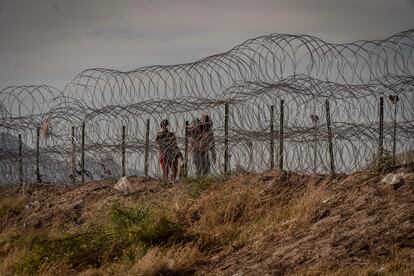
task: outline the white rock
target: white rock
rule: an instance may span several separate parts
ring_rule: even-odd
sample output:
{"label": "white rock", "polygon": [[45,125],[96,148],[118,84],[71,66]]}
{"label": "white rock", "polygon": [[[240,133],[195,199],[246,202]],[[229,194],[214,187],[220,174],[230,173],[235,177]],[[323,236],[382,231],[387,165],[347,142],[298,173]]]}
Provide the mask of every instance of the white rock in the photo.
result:
{"label": "white rock", "polygon": [[381,182],[385,183],[389,185],[393,185],[402,182],[404,177],[404,173],[400,172],[402,173],[390,173],[388,174],[383,178]]}
{"label": "white rock", "polygon": [[40,207],[40,203],[39,201],[35,201],[31,203],[29,203],[24,207],[27,209],[33,209],[38,210]]}
{"label": "white rock", "polygon": [[173,259],[169,258],[167,260],[167,267],[171,270],[173,270],[175,262]]}
{"label": "white rock", "polygon": [[123,177],[118,180],[118,182],[114,185],[114,189],[124,194],[124,195],[128,195],[132,189],[131,184],[127,177]]}
{"label": "white rock", "polygon": [[73,204],[73,208],[75,208],[79,206],[84,202],[83,199],[82,199],[75,201]]}

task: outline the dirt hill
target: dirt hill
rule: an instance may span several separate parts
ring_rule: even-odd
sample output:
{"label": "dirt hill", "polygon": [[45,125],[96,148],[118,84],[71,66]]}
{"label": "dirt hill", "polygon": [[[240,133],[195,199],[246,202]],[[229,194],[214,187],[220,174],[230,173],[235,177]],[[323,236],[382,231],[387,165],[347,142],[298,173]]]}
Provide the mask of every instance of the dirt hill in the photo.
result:
{"label": "dirt hill", "polygon": [[15,188],[1,188],[0,193],[0,259],[2,275],[29,275],[33,274],[52,275],[181,275],[185,274],[210,275],[339,275],[414,275],[414,166],[397,170],[403,172],[402,181],[395,184],[381,182],[385,175],[361,172],[350,175],[326,176],[322,175],[312,176],[273,171],[257,174],[234,175],[226,179],[206,178],[199,180],[188,179],[173,185],[165,185],[155,180],[131,177],[132,194],[125,196],[112,189],[116,181],[108,180],[67,187],[59,186],[44,186],[32,187],[24,192]]}

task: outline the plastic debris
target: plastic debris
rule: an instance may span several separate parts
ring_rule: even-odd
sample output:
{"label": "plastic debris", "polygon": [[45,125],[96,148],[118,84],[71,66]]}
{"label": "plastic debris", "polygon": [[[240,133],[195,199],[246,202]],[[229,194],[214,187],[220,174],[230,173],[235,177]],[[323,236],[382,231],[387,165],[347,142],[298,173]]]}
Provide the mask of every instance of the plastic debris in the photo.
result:
{"label": "plastic debris", "polygon": [[128,179],[128,178],[124,176],[125,177],[120,178],[116,184],[114,185],[114,189],[124,194],[125,196],[129,194],[132,189],[131,184],[131,183]]}
{"label": "plastic debris", "polygon": [[39,201],[35,201],[30,203],[29,203],[24,207],[27,209],[33,209],[38,210],[40,207],[40,203]]}
{"label": "plastic debris", "polygon": [[389,173],[383,178],[381,182],[385,183],[389,185],[395,185],[403,182],[404,173]]}

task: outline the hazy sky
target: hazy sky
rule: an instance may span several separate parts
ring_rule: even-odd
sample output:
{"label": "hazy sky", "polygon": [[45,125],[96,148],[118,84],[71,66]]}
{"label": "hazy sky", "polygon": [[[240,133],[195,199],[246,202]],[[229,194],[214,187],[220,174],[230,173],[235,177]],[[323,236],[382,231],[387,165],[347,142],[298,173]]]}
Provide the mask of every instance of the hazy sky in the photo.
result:
{"label": "hazy sky", "polygon": [[348,42],[361,39],[380,39],[414,27],[414,0],[250,0],[117,0],[0,0],[0,90],[8,85],[31,84],[49,84],[61,88],[78,73],[87,68],[102,67],[123,70],[130,70],[147,65],[183,63],[197,60],[203,57],[227,50],[249,38],[274,33],[310,34],[331,42]]}

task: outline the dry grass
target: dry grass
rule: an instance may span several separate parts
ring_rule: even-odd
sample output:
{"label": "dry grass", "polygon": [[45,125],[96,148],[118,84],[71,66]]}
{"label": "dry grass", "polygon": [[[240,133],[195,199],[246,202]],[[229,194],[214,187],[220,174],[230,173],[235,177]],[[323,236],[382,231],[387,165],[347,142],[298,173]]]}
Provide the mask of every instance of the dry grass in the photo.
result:
{"label": "dry grass", "polygon": [[199,200],[186,207],[182,216],[186,218],[190,226],[188,232],[197,238],[197,242],[203,246],[204,250],[215,250],[228,244],[237,239],[242,229],[245,225],[254,221],[264,213],[266,212],[266,206],[269,203],[263,189],[257,187],[241,185],[239,182],[231,182],[223,185],[202,195]]}
{"label": "dry grass", "polygon": [[2,229],[10,225],[11,225],[15,224],[18,218],[18,217],[23,211],[27,202],[27,198],[21,195],[17,195],[16,197],[12,198],[7,197],[3,198],[0,198],[0,229]]}
{"label": "dry grass", "polygon": [[405,252],[398,248],[394,248],[391,252],[390,256],[383,258],[377,258],[373,259],[372,263],[366,267],[364,267],[357,272],[362,276],[386,276],[409,275],[414,275],[414,267],[413,256]]}
{"label": "dry grass", "polygon": [[[0,236],[0,275],[13,275],[16,271],[16,264],[35,265],[27,268],[35,268],[40,275],[67,275],[79,273],[84,276],[101,275],[130,275],[191,274],[206,262],[235,258],[231,253],[242,248],[239,252],[262,252],[269,249],[269,242],[277,233],[289,240],[299,233],[306,233],[314,228],[310,226],[324,217],[336,197],[328,179],[324,182],[321,177],[307,177],[296,175],[286,175],[272,172],[267,175],[235,176],[221,182],[208,178],[193,183],[190,181],[178,186],[128,198],[106,198],[101,202],[95,201],[75,209],[82,214],[83,223],[75,227],[69,214],[74,210],[68,208],[54,212],[49,225],[28,232],[20,227],[12,227],[18,215],[20,220],[26,213],[30,213],[30,219],[39,211],[24,210],[21,203],[15,206],[9,201],[1,200],[6,220],[5,230]],[[360,275],[402,275],[412,273],[412,267],[406,265],[411,261],[397,254],[392,258],[385,260],[373,260],[359,267],[347,267],[344,261],[341,267],[307,267],[298,274],[309,275],[355,274]],[[41,252],[33,251],[28,245],[33,244],[33,236],[39,236],[42,230],[47,242],[37,247]],[[75,238],[76,234],[91,233],[95,234],[86,238]],[[34,261],[24,263],[24,259]],[[60,256],[71,256],[66,259]],[[331,265],[330,261],[324,265]]]}
{"label": "dry grass", "polygon": [[318,264],[310,267],[305,267],[294,273],[292,275],[320,276],[331,275],[346,276],[350,275],[369,276],[391,276],[410,275],[414,275],[414,264],[410,255],[411,254],[405,252],[400,249],[393,249],[391,255],[385,258],[374,258],[368,263],[361,263],[349,264],[339,263],[334,266],[331,263],[330,267],[326,267],[326,263],[322,265]]}
{"label": "dry grass", "polygon": [[293,199],[285,205],[280,206],[276,203],[258,214],[253,213],[252,216],[259,219],[250,222],[242,227],[242,232],[240,235],[240,239],[258,245],[265,243],[267,239],[267,237],[276,231],[282,231],[285,233],[291,233],[300,229],[306,229],[313,221],[318,214],[318,211],[325,200],[329,199],[329,194],[324,187],[308,186],[301,197]]}
{"label": "dry grass", "polygon": [[146,255],[137,261],[132,268],[131,275],[182,275],[194,272],[196,266],[206,262],[207,258],[202,254],[196,245],[192,244],[187,244],[182,246],[178,245],[165,249],[158,247],[154,247],[149,250]]}
{"label": "dry grass", "polygon": [[276,217],[276,221],[282,222],[282,226],[291,230],[298,227],[306,227],[311,223],[314,218],[315,213],[323,203],[324,201],[329,199],[329,193],[322,187],[309,186],[306,190],[303,196],[296,200],[281,208],[280,209],[279,216]]}
{"label": "dry grass", "polygon": [[0,257],[0,275],[14,275],[13,271],[16,260],[18,260],[24,257],[26,253],[26,250],[22,250],[14,247],[15,248],[10,248],[7,253],[7,255]]}

